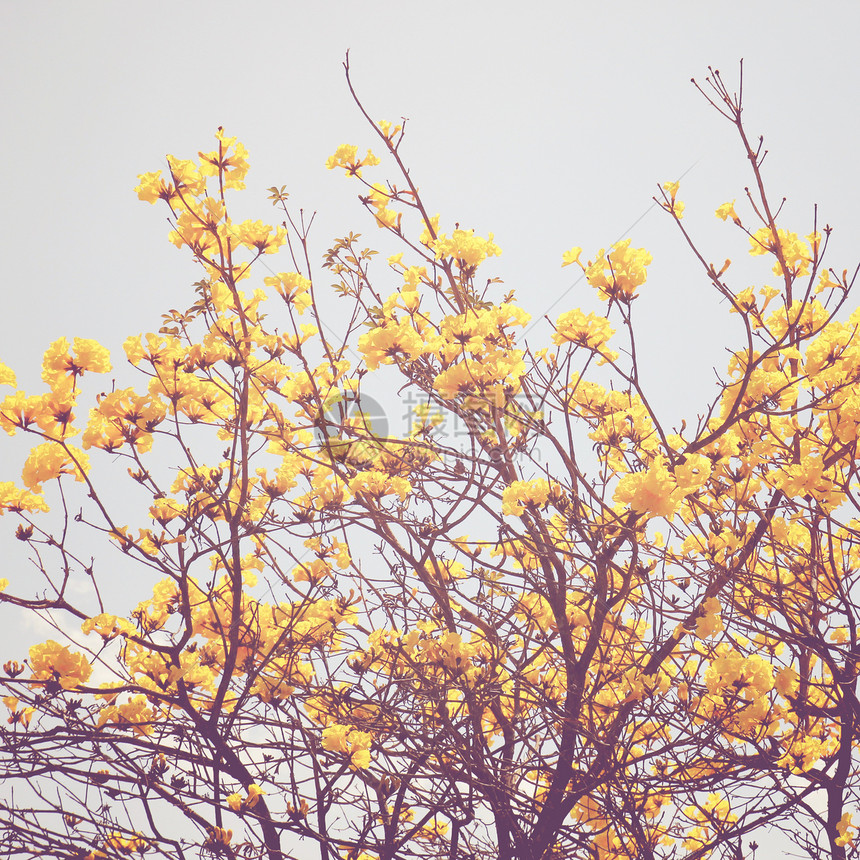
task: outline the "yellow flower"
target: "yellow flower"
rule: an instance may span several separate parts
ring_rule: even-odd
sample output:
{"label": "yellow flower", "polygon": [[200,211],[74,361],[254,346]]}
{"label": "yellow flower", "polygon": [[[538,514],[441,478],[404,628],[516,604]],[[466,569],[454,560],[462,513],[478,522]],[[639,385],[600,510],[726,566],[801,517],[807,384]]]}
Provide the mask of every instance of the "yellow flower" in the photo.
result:
{"label": "yellow flower", "polygon": [[419,840],[432,842],[443,838],[448,834],[449,826],[446,822],[438,821],[435,817],[425,825],[415,834],[415,838]]}
{"label": "yellow flower", "polygon": [[733,201],[725,203],[718,207],[715,213],[717,217],[724,221],[731,217],[735,224],[741,225],[741,221],[734,208],[734,199]]}
{"label": "yellow flower", "polygon": [[14,726],[19,724],[26,729],[28,728],[35,712],[35,707],[28,707],[18,710],[19,699],[14,696],[8,696],[3,698],[3,704],[10,710],[10,715],[7,720],[7,723]]}
{"label": "yellow flower", "polygon": [[228,846],[232,840],[233,834],[233,830],[214,826],[208,832],[208,838],[203,847],[215,848]]}
{"label": "yellow flower", "polygon": [[626,239],[611,248],[608,257],[602,249],[597,260],[585,267],[586,280],[597,289],[602,300],[613,299],[624,302],[630,302],[637,296],[636,289],[646,282],[647,274],[646,268],[652,261],[652,256],[644,249],[630,249],[630,239]]}
{"label": "yellow flower", "polygon": [[375,215],[378,227],[399,228],[402,218],[402,214],[388,209],[387,206],[394,199],[381,183],[374,183],[371,187],[367,198],[361,198],[376,209]]}
{"label": "yellow flower", "polygon": [[94,631],[101,635],[104,641],[108,641],[118,636],[134,635],[135,631],[134,625],[128,619],[105,613],[101,613],[84,621],[81,626],[82,632],[87,635]]}
{"label": "yellow flower", "polygon": [[751,312],[756,309],[757,300],[755,294],[755,288],[751,286],[738,292],[735,296],[734,304],[730,309],[730,313]]}
{"label": "yellow flower", "polygon": [[724,629],[721,617],[721,605],[719,599],[715,597],[709,597],[704,601],[703,606],[704,614],[697,619],[696,635],[701,638],[706,638],[720,632]]}
{"label": "yellow flower", "polygon": [[51,344],[44,355],[42,379],[53,387],[66,375],[73,377],[82,375],[86,371],[101,373],[108,372],[111,368],[109,351],[95,340],[89,339],[75,338],[73,343],[74,357],[71,355],[67,338],[61,338]]}
{"label": "yellow flower", "polygon": [[856,838],[849,833],[849,828],[854,829],[851,824],[852,820],[852,813],[845,813],[836,825],[838,836],[835,841],[836,845],[842,847],[852,846]]}
{"label": "yellow flower", "polygon": [[326,164],[327,169],[343,168],[349,174],[360,176],[360,169],[365,166],[374,166],[380,163],[379,159],[369,150],[364,158],[359,161],[357,153],[359,151],[357,146],[344,144],[339,146],[333,155],[327,159]]}
{"label": "yellow flower", "polygon": [[402,130],[402,125],[393,125],[390,121],[384,120],[380,120],[377,124],[385,137],[390,141]]}
{"label": "yellow flower", "polygon": [[142,853],[146,851],[149,846],[149,844],[141,834],[136,834],[132,837],[123,837],[119,832],[114,832],[106,841],[104,845],[117,851],[121,854]]}
{"label": "yellow flower", "polygon": [[286,229],[279,227],[273,231],[273,227],[258,220],[246,220],[235,227],[233,234],[238,243],[242,244],[252,250],[268,254],[276,253],[286,241]]}
{"label": "yellow flower", "polygon": [[141,201],[153,204],[165,194],[166,189],[164,181],[161,178],[161,170],[154,172],[149,172],[144,174],[138,175],[139,183],[134,189]]}
{"label": "yellow flower", "polygon": [[829,271],[825,271],[820,274],[818,283],[816,287],[816,294],[823,292],[826,289],[843,289],[842,284],[831,279]]}
{"label": "yellow flower", "polygon": [[350,490],[353,494],[376,498],[382,497],[386,495],[397,494],[403,501],[411,493],[412,487],[407,479],[397,476],[391,476],[384,472],[373,470],[359,472],[348,484]]}
{"label": "yellow flower", "polygon": [[674,468],[674,475],[677,486],[682,490],[684,495],[694,492],[700,488],[706,483],[712,472],[712,464],[709,458],[701,454],[686,455],[683,463],[678,463]]}
{"label": "yellow flower", "polygon": [[0,517],[7,511],[19,512],[24,511],[34,512],[39,511],[47,512],[49,508],[42,496],[16,487],[13,482],[0,482]]}
{"label": "yellow flower", "polygon": [[347,736],[351,730],[350,726],[338,723],[336,723],[325,728],[322,734],[322,745],[324,749],[337,752],[348,752],[348,747]]}
{"label": "yellow flower", "polygon": [[253,808],[256,804],[261,796],[266,793],[256,784],[251,784],[248,788],[248,792],[245,801],[245,806],[248,808]]}
{"label": "yellow flower", "polygon": [[665,209],[673,214],[680,220],[683,216],[683,212],[685,207],[683,202],[676,200],[676,196],[679,186],[679,181],[669,182],[663,184],[663,190],[670,195],[670,204],[662,204]]}
{"label": "yellow flower", "polygon": [[7,365],[0,361],[0,384],[5,385],[16,385],[16,374]]}
{"label": "yellow flower", "polygon": [[440,215],[436,213],[430,220],[429,224],[425,223],[422,233],[419,239],[420,243],[432,249],[435,247],[436,239],[439,234]]}
{"label": "yellow flower", "polygon": [[[351,765],[357,769],[363,769],[369,767],[371,762],[371,758],[369,750],[365,748],[356,748],[351,755]],[[368,733],[360,732],[353,732],[351,737],[355,744],[355,737],[359,735],[366,735],[370,737]]]}
{"label": "yellow flower", "polygon": [[57,680],[65,690],[74,689],[88,680],[92,673],[92,667],[85,656],[79,652],[71,652],[68,648],[53,640],[31,647],[29,653],[29,660],[34,680]]}
{"label": "yellow flower", "polygon": [[237,141],[237,137],[228,137],[220,126],[215,135],[220,145],[218,150],[208,153],[199,152],[200,164],[200,174],[207,176],[223,175],[225,188],[234,189],[241,189],[245,187],[244,180],[249,168],[247,159],[248,152],[242,143]]}
{"label": "yellow flower", "polygon": [[577,246],[563,253],[563,258],[562,267],[565,267],[574,263],[581,265],[579,262],[579,258],[583,252],[582,248]]}
{"label": "yellow flower", "polygon": [[22,473],[22,480],[29,489],[37,493],[41,492],[41,484],[65,474],[74,475],[77,481],[84,481],[84,476],[89,470],[89,458],[84,452],[73,446],[50,442],[46,442],[33,448],[25,463]]}
{"label": "yellow flower", "polygon": [[169,153],[166,158],[176,190],[175,196],[171,196],[170,202],[173,207],[180,207],[184,205],[178,192],[182,192],[186,200],[203,192],[205,187],[205,180],[202,176],[197,166],[193,161],[186,159],[179,159]]}
{"label": "yellow flower", "polygon": [[343,144],[338,147],[333,155],[329,157],[326,163],[326,167],[330,170],[339,167],[348,167],[357,163],[357,158],[358,146]]}
{"label": "yellow flower", "polygon": [[130,387],[101,396],[97,409],[91,410],[87,427],[82,438],[83,448],[96,447],[110,451],[120,449],[126,442],[132,445],[140,452],[148,451],[151,447],[153,439],[151,431],[166,417],[166,407],[160,400],[151,396],[140,396]]}
{"label": "yellow flower", "polygon": [[511,515],[519,517],[524,514],[528,505],[534,505],[540,507],[547,503],[556,486],[544,479],[536,479],[529,481],[514,481],[503,491],[502,500],[502,515]]}
{"label": "yellow flower", "polygon": [[296,272],[291,273],[279,273],[274,276],[264,278],[264,284],[275,289],[288,305],[295,306],[300,314],[311,304],[310,289],[312,284],[308,279]]}
{"label": "yellow flower", "polygon": [[18,391],[13,394],[7,395],[0,403],[0,424],[10,436],[15,434],[16,428],[27,429],[35,423],[48,433],[51,428],[46,415],[46,401],[44,397],[36,396],[28,396],[22,391]]}
{"label": "yellow flower", "polygon": [[[757,653],[747,657],[727,645],[719,645],[717,649],[717,655],[712,661],[705,674],[705,683],[711,693],[716,693],[730,686],[738,686],[744,698],[751,701],[764,695],[774,688],[775,684],[773,666]],[[742,685],[735,685],[735,681],[744,681]]]}
{"label": "yellow flower", "polygon": [[110,355],[108,349],[92,339],[85,339],[75,337],[73,343],[73,347],[75,354],[74,364],[78,372],[88,371],[99,373],[105,373],[111,371]]}
{"label": "yellow flower", "polygon": [[646,470],[627,475],[620,480],[613,496],[614,501],[628,505],[636,512],[656,516],[671,518],[675,513],[683,497],[683,491],[679,491],[673,475],[668,471],[662,458],[657,458]]}
{"label": "yellow flower", "polygon": [[711,793],[702,805],[688,806],[683,813],[699,825],[690,829],[683,844],[684,848],[701,848],[711,840],[712,828],[718,828],[717,833],[721,831],[724,824],[729,824],[737,821],[737,815],[731,811],[730,801],[716,793]]}
{"label": "yellow flower", "polygon": [[[777,235],[778,243],[774,241],[772,230],[767,226],[759,229],[750,238],[751,248],[750,252],[751,256],[764,255],[770,253],[777,257],[780,252],[789,270],[787,274],[794,276],[802,276],[808,274],[808,268],[812,258],[809,246],[794,233],[789,232],[781,228],[777,228]],[[778,258],[773,267],[773,272],[780,277],[784,274],[781,263]]]}
{"label": "yellow flower", "polygon": [[444,234],[438,235],[435,245],[436,257],[452,257],[461,269],[474,269],[489,256],[497,256],[501,254],[501,250],[493,241],[493,233],[488,234],[487,240],[475,235],[474,230],[455,229],[450,239]]}
{"label": "yellow flower", "polygon": [[152,724],[155,719],[155,713],[148,705],[145,695],[139,694],[126,703],[119,705],[111,704],[103,708],[100,712],[97,726],[101,727],[108,723],[112,723],[122,727],[127,726],[132,727],[135,733],[140,736],[145,736],[151,734],[153,730]]}
{"label": "yellow flower", "polygon": [[128,360],[131,364],[136,366],[145,356],[145,351],[142,344],[141,336],[130,336],[123,342],[123,348],[126,354]]}
{"label": "yellow flower", "polygon": [[791,667],[784,667],[777,672],[775,678],[775,688],[780,695],[788,697],[795,695],[799,682],[799,676],[796,670]]}
{"label": "yellow flower", "polygon": [[383,325],[375,327],[359,337],[358,349],[364,356],[370,369],[375,369],[381,364],[392,364],[401,356],[411,361],[418,359],[428,350],[422,335],[417,331],[409,319],[395,321],[387,320]]}
{"label": "yellow flower", "polygon": [[564,313],[558,318],[555,331],[552,336],[553,343],[559,345],[569,342],[595,350],[599,349],[611,338],[614,333],[607,318],[591,313],[587,315],[578,308]]}
{"label": "yellow flower", "polygon": [[773,471],[771,478],[772,484],[791,498],[811,496],[830,508],[836,506],[843,501],[844,497],[830,476],[822,453],[806,440],[802,440],[800,447],[800,462]]}
{"label": "yellow flower", "polygon": [[349,725],[338,723],[334,723],[322,730],[322,745],[324,749],[349,755],[352,767],[360,769],[368,767],[371,760],[369,750],[372,740],[372,735],[367,732],[360,731]]}

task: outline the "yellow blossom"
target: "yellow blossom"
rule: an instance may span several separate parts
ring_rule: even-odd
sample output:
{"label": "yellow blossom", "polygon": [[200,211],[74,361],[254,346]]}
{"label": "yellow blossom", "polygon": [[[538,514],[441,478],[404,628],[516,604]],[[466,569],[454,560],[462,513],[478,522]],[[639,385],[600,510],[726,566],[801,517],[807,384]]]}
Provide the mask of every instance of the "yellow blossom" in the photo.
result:
{"label": "yellow blossom", "polygon": [[795,695],[799,682],[799,676],[796,670],[791,667],[784,667],[776,673],[774,686],[778,693],[786,697]]}
{"label": "yellow blossom", "polygon": [[411,484],[404,478],[397,476],[391,476],[383,472],[372,470],[360,472],[351,479],[348,484],[350,490],[354,495],[378,498],[396,493],[403,501],[409,495],[412,490]]}
{"label": "yellow blossom", "polygon": [[53,640],[31,647],[29,653],[30,666],[35,680],[56,680],[63,689],[71,690],[87,682],[92,672],[92,667],[86,657],[81,652],[71,652],[68,648]]}
{"label": "yellow blossom", "polygon": [[575,263],[579,264],[579,258],[583,252],[582,248],[577,246],[563,253],[563,258],[562,267],[566,267]]}
{"label": "yellow blossom", "polygon": [[275,229],[259,220],[247,220],[235,226],[233,234],[237,242],[244,245],[249,249],[268,254],[276,253],[286,241],[286,230],[281,227]]}
{"label": "yellow blossom", "polygon": [[836,845],[841,847],[845,847],[853,845],[856,837],[850,833],[849,830],[854,830],[852,823],[852,815],[849,811],[843,814],[840,820],[836,825],[838,836],[835,841]]}
{"label": "yellow blossom", "polygon": [[349,755],[352,767],[360,769],[368,767],[371,760],[369,749],[372,742],[372,735],[366,732],[360,731],[349,725],[338,723],[333,723],[322,730],[322,745],[324,749]]}
{"label": "yellow blossom", "polygon": [[161,170],[157,171],[138,175],[139,183],[134,189],[140,200],[152,204],[161,199],[168,201],[175,193],[172,187],[167,185],[161,177]]}
{"label": "yellow blossom", "polygon": [[244,803],[247,808],[253,808],[257,803],[260,797],[266,793],[256,784],[252,784],[248,787],[247,796]]}
{"label": "yellow blossom", "polygon": [[434,246],[437,258],[450,257],[454,259],[460,269],[474,269],[490,256],[497,256],[501,254],[501,250],[493,241],[493,233],[489,234],[487,240],[475,235],[474,230],[455,229],[450,238],[443,234],[438,235]]}
{"label": "yellow blossom", "polygon": [[598,350],[614,335],[614,330],[610,325],[607,318],[592,313],[586,314],[578,308],[561,314],[556,323],[556,328],[552,336],[553,343],[560,345],[566,342],[570,342],[594,350]]}
{"label": "yellow blossom", "polygon": [[73,356],[66,338],[61,338],[50,345],[44,356],[42,379],[53,386],[64,376],[80,376],[86,371],[101,373],[110,371],[111,367],[108,350],[96,341],[91,339],[74,338],[73,345],[74,354]]}
{"label": "yellow blossom", "polygon": [[130,726],[138,736],[150,735],[153,731],[152,723],[155,719],[155,712],[149,705],[145,695],[140,694],[135,696],[129,701],[120,705],[112,704],[105,707],[100,711],[97,726],[101,727],[107,724],[114,724],[121,727]]}
{"label": "yellow blossom", "polygon": [[399,124],[395,125],[386,120],[380,120],[377,124],[385,137],[390,141],[392,141],[402,129],[402,125]]}
{"label": "yellow blossom", "polygon": [[296,308],[300,314],[311,304],[310,288],[312,284],[308,279],[296,272],[290,273],[279,273],[273,276],[266,277],[262,280],[266,285],[274,288],[287,304]]}
{"label": "yellow blossom", "polygon": [[224,187],[230,189],[241,189],[245,187],[244,180],[249,168],[247,158],[248,152],[244,145],[234,137],[228,137],[221,128],[214,134],[220,145],[218,150],[208,153],[199,152],[200,162],[200,175],[205,176],[215,176],[220,173],[224,179]]}
{"label": "yellow blossom", "polygon": [[719,599],[715,597],[709,597],[704,602],[702,608],[704,613],[697,618],[696,635],[701,638],[706,638],[720,632],[724,629],[721,617],[721,605]]}
{"label": "yellow blossom", "polygon": [[16,487],[13,482],[0,482],[0,517],[7,511],[19,512],[24,511],[34,512],[38,511],[47,512],[49,508],[41,495]]}
{"label": "yellow blossom", "polygon": [[652,516],[657,516],[671,518],[676,511],[683,497],[683,491],[679,492],[674,477],[668,470],[663,459],[658,457],[646,470],[627,475],[620,480],[613,496],[614,501],[629,505],[635,511]]}
{"label": "yellow blossom", "polygon": [[343,168],[347,173],[360,176],[360,169],[365,166],[374,166],[380,163],[379,159],[369,150],[363,159],[358,159],[358,147],[353,145],[348,145],[344,144],[339,146],[333,155],[329,157],[326,163],[327,169]]}
{"label": "yellow blossom", "polygon": [[644,249],[630,249],[630,239],[626,239],[612,247],[608,255],[601,249],[597,260],[584,267],[586,278],[591,285],[596,288],[602,300],[611,299],[627,303],[637,297],[636,290],[646,281],[647,275],[646,267],[652,262],[652,256]]}
{"label": "yellow blossom", "polygon": [[502,511],[503,515],[523,516],[528,506],[533,505],[541,507],[548,502],[553,492],[557,492],[557,485],[551,483],[545,479],[536,479],[529,481],[514,481],[503,491],[502,502]]}
{"label": "yellow blossom", "polygon": [[773,267],[773,273],[780,276],[784,274],[779,258],[780,254],[788,269],[787,275],[802,276],[808,273],[811,256],[809,246],[795,234],[778,227],[776,242],[771,227],[765,226],[756,231],[750,238],[751,248],[750,252],[751,256],[764,255],[770,253],[778,258]]}
{"label": "yellow blossom", "polygon": [[718,207],[715,213],[717,217],[724,221],[730,218],[735,222],[733,223],[740,225],[741,222],[739,217],[735,211],[734,206],[735,200],[725,203]]}
{"label": "yellow blossom", "polygon": [[[215,826],[208,830],[208,837],[204,847],[217,849],[225,846],[229,846],[233,837],[233,830]],[[238,795],[232,795],[229,797],[238,797]]]}
{"label": "yellow blossom", "polygon": [[662,189],[669,194],[670,200],[668,204],[662,204],[665,209],[675,215],[679,220],[683,218],[683,214],[685,206],[683,202],[675,200],[680,181],[663,183]]}
{"label": "yellow blossom", "polygon": [[428,350],[424,338],[409,319],[394,321],[388,321],[361,335],[358,341],[358,349],[365,356],[369,369],[375,369],[381,364],[393,364],[400,356],[411,361],[419,358]]}
{"label": "yellow blossom", "polygon": [[41,483],[60,477],[64,474],[74,475],[77,481],[83,481],[85,475],[89,470],[89,458],[85,453],[74,446],[50,442],[46,442],[33,448],[25,463],[22,473],[22,480],[29,489],[36,493],[41,492]]}

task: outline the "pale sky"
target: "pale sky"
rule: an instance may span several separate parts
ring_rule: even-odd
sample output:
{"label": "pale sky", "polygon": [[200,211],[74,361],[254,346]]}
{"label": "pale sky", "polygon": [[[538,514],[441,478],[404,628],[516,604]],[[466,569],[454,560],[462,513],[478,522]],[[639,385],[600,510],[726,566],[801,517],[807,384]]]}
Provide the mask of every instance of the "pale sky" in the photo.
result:
{"label": "pale sky", "polygon": [[[860,226],[856,205],[858,117],[852,106],[860,81],[856,52],[860,6],[843,3],[748,2],[462,3],[155,2],[130,4],[83,2],[5,3],[2,48],[5,127],[2,164],[4,292],[0,357],[17,370],[23,386],[35,380],[43,349],[59,335],[97,337],[116,351],[126,335],[157,327],[160,312],[188,304],[196,271],[166,240],[165,212],[136,201],[136,174],[163,167],[165,152],[188,158],[209,147],[217,125],[238,136],[250,150],[249,190],[241,201],[242,217],[274,218],[264,188],[286,184],[295,205],[319,212],[313,240],[320,253],[350,228],[378,238],[355,198],[356,186],[323,165],[339,142],[373,143],[345,87],[341,60],[349,48],[356,85],[372,117],[410,118],[404,154],[431,210],[484,234],[492,230],[503,252],[493,269],[536,319],[571,286],[573,269],[560,270],[562,251],[579,244],[588,256],[622,236],[648,207],[657,185],[689,171],[680,186],[688,221],[716,262],[745,252],[741,237],[712,217],[716,205],[742,195],[751,178],[732,127],[709,107],[689,82],[715,65],[732,84],[743,56],[749,131],[767,136],[766,178],[776,199],[786,196],[790,230],[810,233],[812,203],[835,228],[832,265],[852,267]],[[696,411],[699,385],[711,386],[711,366],[724,367],[721,338],[707,336],[712,297],[668,219],[655,208],[628,234],[654,254],[650,285],[639,307],[654,385],[667,373],[678,374],[666,391],[691,390],[672,411]],[[582,283],[553,308],[554,315],[592,297]]]}
{"label": "pale sky", "polygon": [[[373,118],[410,119],[403,154],[431,212],[441,212],[443,222],[493,233],[503,253],[486,271],[500,277],[537,321],[580,304],[596,306],[589,287],[561,264],[562,251],[581,245],[587,258],[627,235],[655,256],[638,308],[644,380],[672,424],[701,410],[715,391],[712,367],[725,368],[725,348],[737,333],[668,218],[650,204],[658,184],[685,175],[678,195],[687,205],[685,221],[710,261],[737,258],[736,288],[766,282],[768,266],[742,260],[749,243],[712,215],[718,204],[742,196],[752,179],[733,127],[704,102],[689,80],[704,80],[712,64],[732,87],[744,57],[747,131],[765,135],[765,177],[774,200],[787,197],[783,225],[802,235],[812,230],[812,205],[834,229],[830,266],[853,270],[860,255],[858,120],[860,5],[844,2],[497,2],[147,2],[4,2],[0,52],[3,88],[2,228],[3,312],[0,318],[0,359],[17,371],[20,386],[38,394],[41,354],[58,336],[96,338],[110,347],[121,384],[134,384],[120,347],[126,336],[159,328],[161,312],[190,305],[198,271],[166,240],[165,211],[139,202],[133,192],[137,174],[164,167],[164,153],[189,158],[212,147],[213,133],[220,124],[249,148],[248,192],[235,198],[238,217],[274,219],[265,188],[285,184],[296,207],[319,211],[312,246],[320,256],[334,238],[356,229],[374,244],[380,235],[356,200],[357,188],[339,173],[325,171],[325,160],[341,142],[373,146],[374,138],[351,102],[341,66],[349,49],[355,85]],[[2,440],[0,480],[18,479],[21,449]],[[0,546],[9,546],[15,521],[0,519]],[[532,346],[546,345],[546,324],[534,328]],[[3,607],[0,617],[7,634],[16,622]]]}

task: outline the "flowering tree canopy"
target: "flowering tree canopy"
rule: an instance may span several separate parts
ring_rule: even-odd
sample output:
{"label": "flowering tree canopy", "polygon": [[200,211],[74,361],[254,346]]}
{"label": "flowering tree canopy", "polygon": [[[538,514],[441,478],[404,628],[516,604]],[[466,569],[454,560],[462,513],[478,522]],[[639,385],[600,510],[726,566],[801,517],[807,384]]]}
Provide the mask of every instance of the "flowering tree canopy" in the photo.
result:
{"label": "flowering tree canopy", "polygon": [[[530,314],[479,268],[501,251],[493,241],[431,212],[402,160],[403,124],[371,121],[375,151],[340,145],[327,163],[353,180],[375,224],[401,244],[384,265],[356,232],[334,242],[319,270],[310,259],[307,222],[293,216],[284,189],[270,189],[282,226],[230,217],[249,168],[244,146],[219,128],[213,150],[140,177],[136,194],[170,213],[170,241],[199,264],[201,276],[187,310],[168,312],[159,331],[125,340],[131,382],[88,398],[89,375],[111,372],[109,350],[91,339],[57,340],[44,355],[42,393],[11,392],[0,401],[2,429],[34,439],[19,478],[0,483],[0,511],[10,514],[37,572],[0,582],[4,603],[52,621],[55,637],[3,657],[6,720],[0,732],[4,857],[266,858],[599,860],[746,857],[770,825],[791,836],[810,857],[856,857],[860,729],[860,543],[856,468],[860,401],[860,311],[849,302],[854,278],[826,263],[829,226],[800,237],[781,225],[761,178],[762,149],[746,137],[741,102],[714,71],[701,91],[738,132],[754,177],[743,203],[719,206],[728,245],[768,259],[774,287],[705,260],[685,226],[677,182],[662,185],[658,198],[740,332],[715,396],[697,419],[673,431],[653,409],[637,367],[634,312],[652,257],[629,239],[587,255],[578,247],[562,256],[595,289],[595,310],[565,309],[540,349],[524,340]],[[381,430],[360,407],[375,378],[415,403],[409,428]],[[465,430],[459,447],[445,430],[454,420]],[[0,384],[15,386],[14,372],[0,364]],[[397,178],[380,178],[383,158]]]}

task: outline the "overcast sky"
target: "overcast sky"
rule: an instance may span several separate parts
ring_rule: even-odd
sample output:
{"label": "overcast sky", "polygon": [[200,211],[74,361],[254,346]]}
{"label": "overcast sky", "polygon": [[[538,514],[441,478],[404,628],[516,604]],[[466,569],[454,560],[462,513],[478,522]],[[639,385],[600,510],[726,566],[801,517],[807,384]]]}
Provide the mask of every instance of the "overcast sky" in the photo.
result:
{"label": "overcast sky", "polygon": [[[62,335],[98,338],[112,349],[119,379],[130,385],[120,346],[127,335],[156,329],[165,309],[190,305],[197,272],[166,240],[165,211],[136,201],[136,174],[164,167],[164,153],[195,158],[221,124],[249,148],[251,171],[236,217],[274,218],[264,189],[285,184],[296,207],[319,211],[312,247],[321,255],[333,238],[355,229],[375,242],[378,234],[355,199],[356,186],[323,165],[339,143],[373,144],[373,137],[349,99],[341,62],[349,49],[355,84],[372,117],[410,120],[403,153],[431,211],[442,213],[443,222],[493,233],[504,254],[491,267],[536,319],[594,301],[587,286],[560,265],[562,251],[580,244],[588,257],[623,236],[652,251],[655,260],[640,302],[645,383],[673,422],[694,416],[714,392],[712,367],[725,367],[724,348],[736,333],[667,217],[650,204],[658,184],[684,175],[679,196],[687,205],[686,220],[710,261],[738,258],[736,288],[767,281],[768,265],[751,261],[748,278],[740,262],[748,243],[712,215],[718,204],[739,197],[751,178],[733,128],[710,108],[689,81],[716,66],[733,87],[744,57],[747,130],[766,135],[765,177],[775,200],[786,196],[784,226],[803,235],[812,230],[812,204],[819,203],[820,221],[835,226],[831,266],[853,269],[860,254],[858,119],[860,5],[844,2],[555,2],[241,2],[4,2],[0,54],[4,122],[0,243],[3,262],[0,358],[17,371],[21,386],[39,393],[39,366],[45,346]],[[17,478],[17,456],[7,444],[0,449],[1,479]],[[14,521],[0,521],[0,542]]]}
{"label": "overcast sky", "polygon": [[405,156],[432,212],[494,236],[504,252],[492,269],[537,319],[554,301],[553,315],[592,298],[584,283],[569,292],[573,269],[559,269],[562,251],[579,244],[588,256],[624,235],[653,251],[655,262],[640,306],[647,368],[673,416],[694,410],[712,384],[712,366],[724,367],[723,337],[707,332],[717,306],[668,219],[654,208],[631,230],[627,229],[648,209],[657,184],[686,174],[680,190],[689,223],[715,262],[745,253],[743,238],[712,217],[716,205],[739,196],[751,178],[732,127],[708,106],[689,81],[714,65],[733,84],[743,57],[749,131],[764,134],[769,151],[765,173],[774,197],[788,196],[786,227],[809,233],[813,202],[836,229],[831,262],[838,270],[854,265],[860,219],[855,202],[858,179],[856,98],[860,76],[856,53],[860,7],[846,3],[753,2],[689,3],[380,3],[84,3],[4,3],[2,196],[3,306],[0,357],[17,370],[23,386],[35,383],[43,349],[59,335],[97,337],[116,351],[126,335],[157,327],[161,311],[189,304],[197,271],[166,240],[165,212],[136,201],[136,174],[163,167],[165,152],[188,158],[209,147],[217,125],[240,137],[250,149],[251,172],[238,217],[273,217],[264,188],[286,184],[295,205],[319,212],[313,243],[320,253],[350,228],[378,237],[355,199],[355,185],[323,165],[339,142],[373,143],[346,89],[341,61],[349,48],[356,88],[373,117],[409,118]]}

